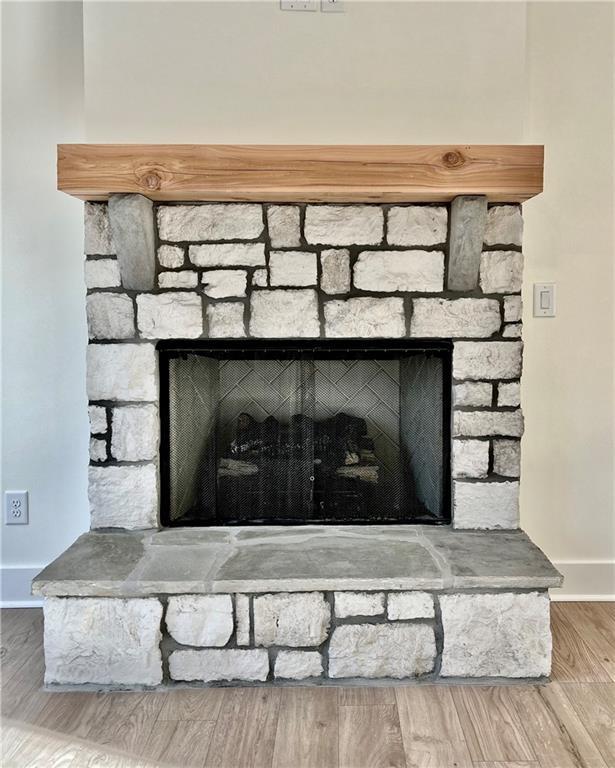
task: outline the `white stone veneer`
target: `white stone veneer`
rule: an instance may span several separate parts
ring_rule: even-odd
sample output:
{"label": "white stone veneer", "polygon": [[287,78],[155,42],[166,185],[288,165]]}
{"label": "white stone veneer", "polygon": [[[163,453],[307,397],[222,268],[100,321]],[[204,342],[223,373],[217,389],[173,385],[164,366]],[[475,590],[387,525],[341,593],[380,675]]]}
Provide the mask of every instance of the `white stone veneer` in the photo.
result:
{"label": "white stone veneer", "polygon": [[75,598],[47,598],[44,605],[45,682],[67,684],[91,683],[102,684],[158,685],[162,680],[162,658],[160,648],[162,607],[159,599]]}
{"label": "white stone veneer", "polygon": [[146,527],[158,524],[157,341],[164,339],[237,339],[246,337],[281,339],[404,339],[453,339],[453,475],[457,481],[453,513],[458,526],[505,527],[516,526],[516,485],[523,420],[519,406],[522,351],[521,324],[522,221],[519,206],[499,205],[488,208],[479,282],[470,292],[444,291],[449,226],[448,205],[261,205],[252,203],[157,205],[156,289],[144,292],[123,290],[106,203],[85,206],[86,281],[90,343],[88,351],[88,394],[93,415],[90,490],[93,527]]}

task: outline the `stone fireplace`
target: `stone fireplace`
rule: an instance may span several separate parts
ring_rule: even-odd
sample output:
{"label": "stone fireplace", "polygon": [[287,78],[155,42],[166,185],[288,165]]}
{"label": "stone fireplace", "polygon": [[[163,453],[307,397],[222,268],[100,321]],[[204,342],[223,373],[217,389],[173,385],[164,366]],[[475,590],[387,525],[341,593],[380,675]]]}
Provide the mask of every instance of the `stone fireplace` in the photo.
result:
{"label": "stone fireplace", "polygon": [[514,197],[493,202],[477,194],[383,202],[306,202],[299,196],[286,202],[157,200],[129,192],[85,204],[85,272],[88,328],[87,375],[90,423],[89,492],[92,528],[34,580],[34,591],[44,596],[47,684],[145,685],[364,681],[376,679],[545,678],[550,670],[549,588],[561,584],[559,574],[519,528],[522,341],[522,212]]}

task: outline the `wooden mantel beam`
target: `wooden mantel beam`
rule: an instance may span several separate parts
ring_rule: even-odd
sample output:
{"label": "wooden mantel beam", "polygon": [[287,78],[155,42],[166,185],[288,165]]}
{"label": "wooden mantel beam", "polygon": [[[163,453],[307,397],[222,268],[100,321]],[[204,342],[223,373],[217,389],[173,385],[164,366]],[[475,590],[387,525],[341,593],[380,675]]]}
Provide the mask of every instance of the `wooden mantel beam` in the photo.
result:
{"label": "wooden mantel beam", "polygon": [[155,201],[359,202],[388,203],[401,202],[447,202],[460,195],[484,195],[492,202],[522,202],[540,193],[543,188],[543,147],[534,145],[138,145],[58,144],[58,189],[85,200],[105,200],[114,193],[140,193]]}

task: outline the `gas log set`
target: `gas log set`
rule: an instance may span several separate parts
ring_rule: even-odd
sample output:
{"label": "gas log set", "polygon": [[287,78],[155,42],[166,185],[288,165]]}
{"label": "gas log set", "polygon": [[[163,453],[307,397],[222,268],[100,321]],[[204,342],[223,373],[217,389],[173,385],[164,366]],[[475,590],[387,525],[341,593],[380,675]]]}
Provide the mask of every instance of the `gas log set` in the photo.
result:
{"label": "gas log set", "polygon": [[262,511],[265,519],[273,516],[273,506],[276,516],[304,518],[306,504],[313,507],[312,519],[317,520],[321,509],[323,516],[344,519],[360,518],[365,505],[376,503],[374,491],[379,487],[378,494],[388,496],[391,492],[375,452],[373,440],[368,436],[366,420],[343,413],[318,421],[304,414],[296,414],[285,424],[270,415],[261,422],[245,412],[236,418],[231,442],[222,449],[217,468],[218,494],[226,500],[222,507],[233,511],[239,521],[245,515],[254,520],[255,511],[266,498],[270,511]]}

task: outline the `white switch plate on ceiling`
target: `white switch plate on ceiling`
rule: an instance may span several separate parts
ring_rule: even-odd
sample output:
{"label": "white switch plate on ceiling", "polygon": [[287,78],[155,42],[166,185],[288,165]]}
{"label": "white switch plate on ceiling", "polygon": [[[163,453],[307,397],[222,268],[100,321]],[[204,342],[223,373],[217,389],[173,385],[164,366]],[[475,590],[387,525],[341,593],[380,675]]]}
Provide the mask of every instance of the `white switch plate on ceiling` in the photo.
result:
{"label": "white switch plate on ceiling", "polygon": [[535,283],[533,295],[533,313],[535,317],[555,317],[556,311],[556,298],[555,283]]}
{"label": "white switch plate on ceiling", "polygon": [[322,12],[327,13],[343,13],[345,9],[344,8],[344,0],[321,0],[320,4]]}
{"label": "white switch plate on ceiling", "polygon": [[318,0],[280,0],[280,8],[284,11],[317,11],[319,6]]}

